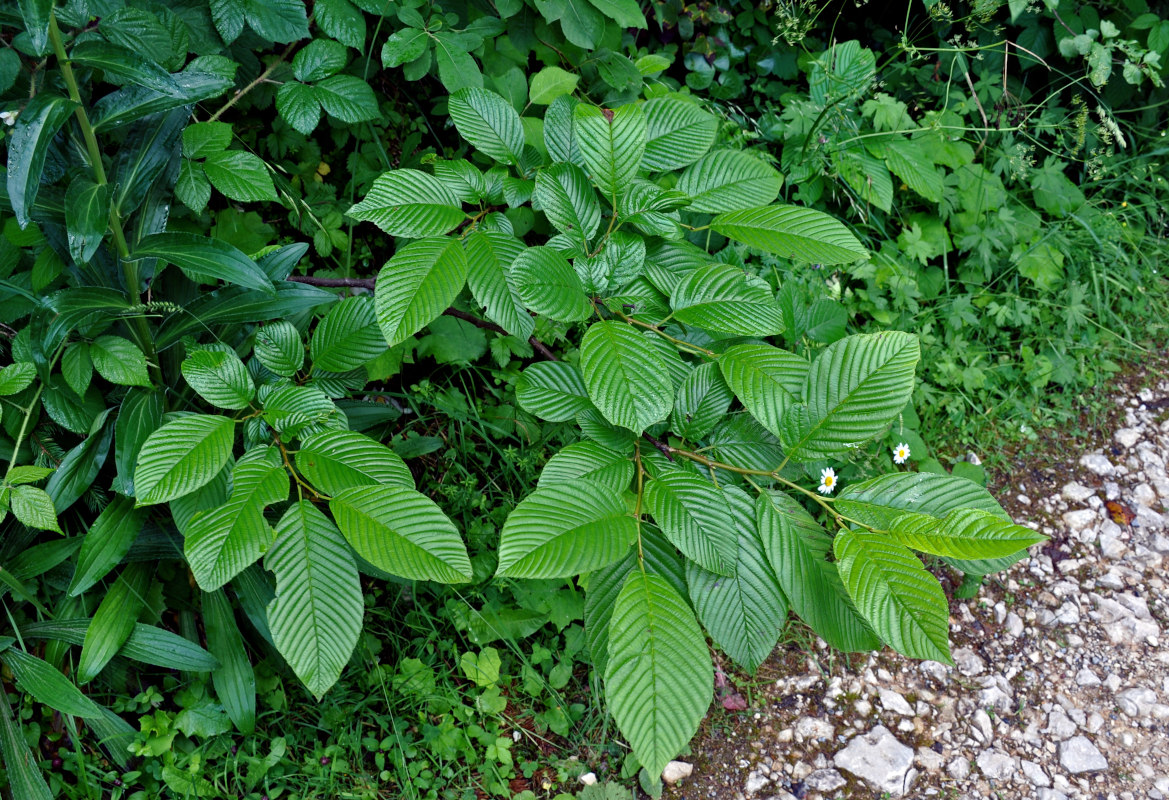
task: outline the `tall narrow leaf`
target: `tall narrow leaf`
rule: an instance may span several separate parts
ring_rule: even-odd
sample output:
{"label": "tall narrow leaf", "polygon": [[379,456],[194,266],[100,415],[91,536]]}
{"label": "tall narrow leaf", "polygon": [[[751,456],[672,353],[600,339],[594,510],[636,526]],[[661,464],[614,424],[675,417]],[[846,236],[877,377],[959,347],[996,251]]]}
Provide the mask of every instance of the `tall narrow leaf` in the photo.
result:
{"label": "tall narrow leaf", "polygon": [[577,106],[574,112],[574,129],[584,166],[590,177],[609,199],[625,193],[640,167],[646,146],[647,126],[644,113],[639,106],[631,104],[612,109],[604,109],[583,104]]}

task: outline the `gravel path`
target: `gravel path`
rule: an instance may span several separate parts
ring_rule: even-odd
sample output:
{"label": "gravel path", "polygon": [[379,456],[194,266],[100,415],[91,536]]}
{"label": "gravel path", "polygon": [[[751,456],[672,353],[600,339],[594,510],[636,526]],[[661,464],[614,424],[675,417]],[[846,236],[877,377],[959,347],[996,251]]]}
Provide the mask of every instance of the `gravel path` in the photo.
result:
{"label": "gravel path", "polygon": [[[1037,466],[1047,477],[1030,483],[1034,496],[1044,479],[1051,486],[1042,497],[1020,495],[1018,487],[1004,500],[1015,518],[1050,535],[1051,541],[1007,573],[988,580],[976,599],[952,602],[951,630],[956,666],[907,660],[889,652],[846,660],[822,647],[790,674],[767,686],[748,718],[706,737],[723,739],[719,755],[696,758],[694,775],[669,789],[669,798],[733,800],[813,800],[900,797],[1124,800],[1169,798],[1169,619],[1163,572],[1169,552],[1169,380],[1154,388],[1120,399],[1122,424],[1105,448],[1068,459],[1068,463]],[[1123,509],[1108,508],[1106,501],[1120,501]]]}

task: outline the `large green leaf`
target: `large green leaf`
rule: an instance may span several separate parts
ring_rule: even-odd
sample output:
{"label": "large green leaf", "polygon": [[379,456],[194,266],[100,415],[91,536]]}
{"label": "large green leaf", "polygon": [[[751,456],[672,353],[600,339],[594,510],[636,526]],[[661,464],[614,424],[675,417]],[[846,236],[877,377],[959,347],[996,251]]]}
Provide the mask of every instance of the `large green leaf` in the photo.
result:
{"label": "large green leaf", "polygon": [[737,150],[719,150],[708,154],[687,168],[678,181],[676,189],[691,197],[690,210],[708,213],[715,213],[763,206],[776,200],[783,182],[783,176],[773,167],[755,155]]}
{"label": "large green leaf", "polygon": [[629,512],[621,494],[602,484],[583,477],[570,484],[556,483],[539,488],[522,501],[510,514],[501,531],[497,575],[501,577],[544,578],[567,577],[603,567],[621,558],[637,536],[637,523]]}
{"label": "large green leaf", "polygon": [[364,199],[349,209],[346,215],[358,221],[371,221],[388,234],[410,238],[420,238],[444,234],[454,229],[466,218],[458,199],[445,184],[429,174],[410,169],[402,169],[384,173],[377,178]]}
{"label": "large green leaf", "polygon": [[114,428],[115,442],[114,457],[117,473],[112,485],[113,490],[127,496],[134,497],[134,472],[140,450],[149,435],[162,425],[163,409],[163,396],[161,392],[150,392],[132,388],[123,399]]}
{"label": "large green leaf", "polygon": [[815,632],[836,649],[846,652],[868,652],[879,646],[880,642],[849,599],[836,565],[826,559],[832,547],[832,539],[801,505],[780,491],[759,496],[756,502],[757,523],[764,550],[780,584],[793,609]]}
{"label": "large green leaf", "polygon": [[68,590],[69,596],[76,596],[87,590],[116,566],[127,553],[143,527],[146,517],[146,510],[134,508],[133,500],[116,495],[92,523],[83,540],[75,571]]}
{"label": "large green leaf", "polygon": [[352,487],[380,485],[414,488],[413,476],[401,457],[376,440],[357,432],[341,430],[319,432],[303,439],[296,455],[296,468],[313,486],[332,496]]}
{"label": "large green leaf", "polygon": [[928,514],[916,513],[903,514],[895,519],[889,530],[890,534],[904,545],[920,552],[963,560],[980,560],[1001,558],[1014,555],[1032,545],[1046,540],[1045,536],[1031,529],[1008,522],[987,511],[972,509],[955,509],[940,520]]}
{"label": "large green leaf", "polygon": [[708,481],[695,475],[681,472],[669,472],[661,475],[645,484],[644,499],[646,508],[667,538],[690,559],[708,571],[727,576],[734,576],[738,535],[732,512],[722,491]]}
{"label": "large green leaf", "polygon": [[60,712],[86,718],[93,718],[102,714],[101,708],[84,694],[58,670],[43,660],[14,647],[3,652],[2,659],[11,670],[20,686],[38,701]]}
{"label": "large green leaf", "polygon": [[448,113],[462,137],[483,154],[505,164],[514,164],[518,162],[524,146],[524,134],[519,115],[510,103],[494,92],[480,88],[468,87],[459,90],[451,95],[448,104]]}
{"label": "large green leaf", "polygon": [[90,343],[89,353],[93,366],[101,376],[112,383],[121,385],[149,387],[151,383],[147,373],[147,365],[145,356],[135,344],[124,338],[117,336],[100,336]]}
{"label": "large green leaf", "polygon": [[693,441],[704,438],[726,414],[734,398],[731,390],[721,376],[716,363],[706,363],[692,369],[676,392],[676,399],[671,418],[672,431],[685,439]]}
{"label": "large green leaf", "polygon": [[[706,154],[715,141],[718,128],[718,119],[704,110],[695,102],[674,96],[653,98],[643,106],[647,124],[647,142],[643,164],[646,169],[652,171],[667,171],[687,166]],[[765,203],[775,199],[773,195],[761,202]]]}
{"label": "large green leaf", "polygon": [[593,6],[607,17],[615,21],[623,28],[638,28],[643,29],[647,27],[646,20],[636,0],[590,0]]}
{"label": "large green leaf", "polygon": [[518,255],[525,250],[523,243],[514,237],[503,233],[474,230],[464,239],[468,269],[467,282],[473,296],[485,308],[486,316],[516,338],[527,339],[534,329],[534,321],[525,309],[522,299],[510,274],[511,266]]}
{"label": "large green leaf", "polygon": [[762,336],[782,333],[785,327],[781,310],[769,287],[758,278],[748,276],[740,269],[724,264],[708,264],[697,269],[675,287],[671,299],[675,318],[686,324],[725,334],[751,336]]}
{"label": "large green leaf", "polygon": [[52,20],[54,0],[18,0],[17,5],[35,55],[45,55],[50,49],[49,29]]}
{"label": "large green leaf", "polygon": [[619,322],[603,321],[592,324],[581,341],[580,365],[589,396],[595,405],[609,422],[640,434],[645,428],[664,419],[669,415],[673,402],[673,388],[663,360],[653,347],[629,325]]}
{"label": "large green leaf", "polygon": [[634,569],[617,597],[609,624],[609,658],[605,676],[606,697],[619,728],[632,747],[634,755],[651,776],[658,777],[668,762],[690,741],[709,706],[713,691],[713,671],[705,640],[691,610],[665,579]]}
{"label": "large green leaf", "polygon": [[986,489],[964,478],[931,473],[890,473],[848,486],[838,495],[837,506],[840,512],[867,525],[888,531],[896,519],[906,512],[928,514],[939,519],[958,509],[972,509],[986,512],[1009,524],[1010,518]]}
{"label": "large green leaf", "polygon": [[151,580],[151,570],[146,563],[134,563],[126,567],[102,599],[85,633],[84,641],[77,667],[77,681],[83,684],[93,680],[120,649],[133,631],[138,616],[145,603],[147,593]]}
{"label": "large green leaf", "polygon": [[722,490],[737,537],[735,552],[734,577],[726,577],[703,569],[693,562],[687,562],[687,577],[690,596],[699,619],[725,653],[747,671],[754,672],[771,653],[777,643],[787,615],[788,603],[765,553],[755,520],[755,507],[750,497],[738,487],[730,486]]}
{"label": "large green leaf", "polygon": [[611,450],[591,441],[583,441],[567,445],[549,459],[540,473],[537,486],[542,488],[557,484],[575,485],[580,479],[586,479],[617,493],[628,489],[634,476],[634,463],[624,454]]}
{"label": "large green leaf", "polygon": [[275,535],[262,513],[267,506],[287,500],[289,493],[289,478],[278,451],[272,447],[253,448],[235,464],[231,496],[225,504],[196,514],[184,529],[185,553],[188,564],[200,587],[209,592],[219,588],[260,558],[272,543]]}
{"label": "large green leaf", "polygon": [[333,306],[317,326],[310,342],[310,354],[314,368],[334,372],[345,372],[356,369],[382,354],[387,347],[378,326],[373,301],[367,296],[346,298]]}
{"label": "large green leaf", "polygon": [[562,422],[575,419],[578,414],[593,408],[580,369],[573,365],[562,362],[537,362],[526,367],[516,382],[515,390],[518,403],[526,411],[550,422]]}
{"label": "large green leaf", "polygon": [[462,290],[467,277],[468,267],[465,253],[460,240],[452,238],[430,238],[411,243],[400,249],[380,271],[376,282],[375,303],[377,321],[388,344],[394,346],[406,340],[442,313]]}
{"label": "large green leaf", "polygon": [[781,438],[792,460],[805,461],[838,455],[860,446],[882,432],[904,409],[913,390],[916,366],[920,353],[917,336],[903,332],[889,331],[880,333],[849,336],[830,345],[821,352],[810,368],[803,392],[808,406],[791,406],[785,414]]}
{"label": "large green leaf", "polygon": [[544,116],[544,143],[552,162],[573,163],[579,165],[583,165],[574,123],[575,109],[579,104],[579,100],[569,94],[554,98],[549,104]]}
{"label": "large green leaf", "polygon": [[781,432],[781,422],[784,412],[802,397],[804,385],[810,366],[807,361],[787,351],[761,344],[744,344],[731,347],[720,356],[718,365],[726,382],[750,413],[771,432],[778,436]]}
{"label": "large green leaf", "polygon": [[446,583],[465,583],[472,579],[472,567],[458,530],[433,501],[411,488],[398,485],[366,485],[343,490],[333,497],[329,505],[338,526],[358,554],[379,569],[411,580],[428,580]]}
{"label": "large green leaf", "polygon": [[[135,623],[131,632],[118,652],[119,656],[166,669],[193,671],[209,671],[218,667],[215,658],[197,644],[169,631],[140,623]],[[58,640],[77,645],[83,644],[93,621],[89,619],[73,619],[69,620],[51,620],[21,625],[21,634],[26,637]]]}
{"label": "large green leaf", "polygon": [[537,173],[534,198],[556,229],[572,238],[586,241],[596,233],[601,221],[601,212],[596,193],[582,169],[574,164],[557,163]]}
{"label": "large green leaf", "polygon": [[162,232],[144,237],[133,251],[132,260],[157,258],[174,264],[199,282],[215,279],[271,293],[274,289],[272,281],[255,262],[237,248],[225,241],[183,232]]}
{"label": "large green leaf", "polygon": [[558,321],[573,322],[585,320],[592,314],[593,310],[579,277],[563,254],[550,246],[528,247],[516,256],[511,265],[510,274],[523,304],[533,311]]}
{"label": "large green leaf", "polygon": [[644,113],[639,106],[631,104],[612,109],[604,109],[582,104],[576,107],[574,113],[575,134],[585,168],[594,183],[610,199],[625,193],[639,170],[646,147],[647,127]]}
{"label": "large green leaf", "polygon": [[289,507],[276,527],[277,537],[264,559],[264,566],[276,575],[276,597],[267,608],[267,618],[276,648],[308,689],[319,699],[333,686],[349,659],[360,635],[364,607],[356,564],[348,545],[332,522],[308,501],[302,500]]}
{"label": "large green leaf", "polygon": [[135,487],[138,506],[165,502],[190,493],[210,482],[230,459],[234,438],[234,419],[213,415],[192,415],[169,422],[151,434],[141,446],[135,471]]}
{"label": "large green leaf", "polygon": [[735,240],[789,259],[828,264],[847,264],[867,257],[868,252],[841,222],[821,211],[803,207],[777,204],[766,206],[725,212],[715,217],[710,226],[714,231]]}
{"label": "large green leaf", "polygon": [[834,537],[833,549],[842,580],[857,607],[883,641],[899,652],[910,657],[951,663],[948,636],[948,603],[940,585],[912,552],[889,536],[845,529]]}
{"label": "large green leaf", "polygon": [[269,169],[263,160],[252,153],[240,150],[208,153],[203,165],[206,175],[216,189],[229,199],[245,202],[277,201],[277,194]]}
{"label": "large green leaf", "polygon": [[233,723],[242,734],[250,734],[255,728],[256,698],[255,674],[247,655],[243,638],[235,619],[231,605],[223,590],[202,593],[202,610],[208,648],[218,662],[218,667],[212,671],[212,680],[216,694]]}
{"label": "large green leaf", "polygon": [[255,388],[244,364],[234,352],[226,349],[192,351],[182,362],[181,369],[184,379],[208,403],[223,409],[236,410],[247,408],[255,395]]}
{"label": "large green leaf", "polygon": [[20,113],[8,142],[7,165],[7,182],[8,198],[20,227],[27,227],[38,192],[43,182],[42,175],[51,142],[77,106],[72,101],[47,91],[41,91],[36,93]]}
{"label": "large green leaf", "polygon": [[86,264],[93,258],[109,225],[109,184],[98,184],[84,176],[77,176],[70,184],[65,197],[67,238],[70,254],[76,264]]}

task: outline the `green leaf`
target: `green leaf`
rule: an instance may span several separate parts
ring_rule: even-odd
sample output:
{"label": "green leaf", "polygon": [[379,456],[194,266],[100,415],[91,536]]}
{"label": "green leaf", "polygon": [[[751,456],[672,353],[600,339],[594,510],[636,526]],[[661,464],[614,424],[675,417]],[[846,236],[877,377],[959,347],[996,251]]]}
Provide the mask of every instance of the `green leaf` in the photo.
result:
{"label": "green leaf", "polygon": [[28,527],[62,533],[57,521],[57,514],[52,500],[44,489],[27,485],[19,485],[10,487],[8,502],[13,513],[19,521]]}
{"label": "green leaf", "polygon": [[297,52],[292,62],[293,75],[298,81],[305,82],[319,81],[338,72],[348,64],[349,59],[346,47],[341,43],[328,39],[315,39]]}
{"label": "green leaf", "polygon": [[889,532],[894,538],[906,546],[920,552],[963,560],[977,560],[1001,558],[1013,555],[1047,538],[1034,530],[1008,522],[987,511],[974,509],[954,509],[940,520],[928,514],[920,513],[903,514],[894,520]]}
{"label": "green leaf", "polygon": [[1008,524],[1011,519],[986,489],[963,478],[927,473],[892,473],[848,486],[840,493],[837,502],[841,513],[867,525],[888,531],[896,519],[906,512],[930,515],[940,519],[957,510],[969,509],[987,512]]}
{"label": "green leaf", "polygon": [[149,435],[162,425],[163,407],[162,393],[131,389],[122,401],[114,428],[115,442],[115,462],[117,473],[112,486],[119,494],[134,497],[134,472],[140,450]]}
{"label": "green leaf", "polygon": [[386,340],[391,347],[405,341],[445,311],[461,291],[467,278],[468,267],[465,253],[460,240],[451,238],[430,238],[411,243],[400,249],[378,274],[375,290],[375,305],[377,321]]}
{"label": "green leaf", "polygon": [[307,15],[304,0],[241,0],[248,24],[261,37],[277,43],[290,43],[309,36]]}
{"label": "green leaf", "polygon": [[144,605],[151,578],[151,569],[147,564],[137,563],[127,566],[103,598],[86,630],[82,649],[77,667],[77,681],[83,684],[93,680],[120,649],[133,631],[139,614]]}
{"label": "green leaf", "polygon": [[548,20],[559,19],[565,38],[574,45],[590,50],[595,49],[605,32],[605,18],[586,0],[564,0],[559,15]]}
{"label": "green leaf", "polygon": [[544,143],[552,161],[583,165],[574,123],[575,109],[579,104],[578,99],[564,94],[550,102],[544,116]]}
{"label": "green leaf", "polygon": [[833,550],[843,582],[857,607],[883,641],[898,652],[914,658],[935,660],[951,665],[948,635],[948,605],[945,595],[937,581],[907,548],[885,535],[849,530],[843,530],[834,537]]}
{"label": "green leaf", "polygon": [[671,430],[684,439],[695,441],[707,436],[726,414],[735,397],[721,376],[717,364],[707,362],[692,369],[677,391],[671,422]]}
{"label": "green leaf", "polygon": [[20,113],[8,142],[7,167],[7,180],[8,200],[21,228],[26,228],[31,220],[30,215],[42,182],[42,174],[51,142],[73,112],[76,103],[47,91],[40,91],[32,98]]}
{"label": "green leaf", "polygon": [[342,490],[331,499],[329,505],[338,526],[358,554],[379,569],[412,580],[429,580],[444,583],[465,583],[472,579],[472,567],[459,532],[433,501],[411,488],[399,485],[365,485]]}
{"label": "green leaf", "polygon": [[218,662],[218,668],[212,671],[212,680],[215,692],[232,722],[242,734],[250,734],[255,728],[256,698],[255,675],[245,649],[244,641],[227,598],[223,590],[202,593],[202,609],[208,649]]}
{"label": "green leaf", "polygon": [[264,566],[276,575],[276,597],[267,608],[267,618],[276,648],[308,689],[319,699],[334,685],[349,659],[360,635],[364,606],[356,565],[348,545],[335,526],[308,501],[302,500],[289,507],[277,525],[277,539],[265,557]]}
{"label": "green leaf", "polygon": [[446,185],[433,176],[416,170],[402,169],[384,173],[378,177],[364,199],[346,212],[349,217],[359,221],[371,221],[388,234],[410,238],[420,238],[444,234],[454,229],[466,218],[459,200]]}
{"label": "green leaf", "polygon": [[75,597],[87,590],[104,577],[117,565],[128,552],[143,527],[146,517],[146,511],[134,507],[133,500],[116,495],[96,518],[85,535],[77,561],[77,565],[68,590],[68,596]]}
{"label": "green leaf", "polygon": [[[718,119],[702,109],[697,103],[674,96],[653,98],[644,105],[647,127],[647,141],[643,165],[649,171],[667,171],[687,166],[706,154],[715,141],[718,128]],[[774,196],[761,202],[770,202]]]}
{"label": "green leaf", "polygon": [[[46,484],[45,489],[51,498],[58,514],[68,508],[88,490],[97,476],[107,457],[114,427],[106,423],[110,411],[106,410],[98,414],[87,428],[90,435],[68,452]],[[91,387],[91,392],[97,391]]]}
{"label": "green leaf", "polygon": [[505,329],[510,334],[521,339],[529,338],[534,329],[534,322],[524,307],[523,302],[510,274],[511,267],[515,259],[525,248],[519,240],[507,234],[474,230],[464,240],[468,265],[467,282],[473,296],[484,308],[488,318]]}
{"label": "green leaf", "polygon": [[234,150],[207,154],[203,166],[206,175],[216,189],[230,199],[243,202],[276,201],[277,196],[271,176],[265,163],[257,156],[249,152]]}
{"label": "green leaf", "polygon": [[140,240],[132,255],[131,260],[155,258],[174,264],[197,280],[212,278],[271,293],[274,289],[271,279],[260,269],[258,265],[238,249],[224,241],[188,233],[174,232],[164,232],[147,236]]}
{"label": "green leaf", "polygon": [[689,210],[710,213],[715,213],[766,205],[776,199],[783,183],[783,177],[775,168],[748,152],[720,150],[708,154],[687,168],[678,181],[676,188],[692,198]]}
{"label": "green leaf", "polygon": [[643,29],[647,27],[646,21],[636,0],[590,0],[593,6],[607,17],[615,21],[623,28],[636,28]]}
{"label": "green leaf", "polygon": [[381,57],[383,64],[386,68],[393,68],[413,61],[423,55],[426,51],[431,41],[426,31],[420,28],[408,27],[397,30],[391,34],[383,46],[381,52]]}
{"label": "green leaf", "polygon": [[704,637],[689,607],[664,578],[634,569],[617,597],[609,625],[609,658],[605,676],[606,697],[619,728],[632,747],[634,756],[655,779],[693,736],[706,713],[713,695],[713,670]]}
{"label": "green leaf", "polygon": [[218,350],[198,350],[189,354],[181,365],[182,374],[187,383],[205,400],[212,405],[223,409],[238,410],[249,407],[255,395],[255,388],[246,367],[234,351]]}
{"label": "green leaf", "polygon": [[360,51],[363,50],[367,33],[367,28],[364,15],[347,0],[316,0],[313,7],[314,19],[324,33],[345,45]]}
{"label": "green leaf", "polygon": [[810,366],[808,362],[792,353],[763,344],[744,344],[731,347],[720,356],[718,365],[727,383],[750,413],[766,428],[777,436],[781,435],[781,421],[786,410],[802,398],[804,385]]}
{"label": "green leaf", "polygon": [[651,345],[630,326],[620,322],[604,321],[592,324],[582,340],[580,350],[580,365],[590,399],[609,422],[639,434],[647,427],[666,418],[673,406],[673,388],[663,360]]}
{"label": "green leaf", "polygon": [[757,523],[764,550],[786,597],[797,614],[819,635],[832,646],[844,652],[868,652],[879,646],[880,642],[849,599],[836,565],[826,559],[832,547],[832,538],[797,501],[779,492],[770,492],[759,497],[756,502]]}
{"label": "green leaf", "polygon": [[172,101],[179,105],[160,117],[141,119],[130,126],[125,138],[116,150],[112,165],[113,205],[125,220],[141,206],[151,188],[171,163],[190,113],[186,106],[187,98],[178,98]]}
{"label": "green leaf", "polygon": [[302,431],[315,431],[325,428],[336,428],[342,425],[339,408],[318,386],[305,386],[285,383],[269,394],[264,400],[264,419],[273,429],[287,437],[301,436]]}
{"label": "green leaf", "polygon": [[286,320],[280,320],[260,327],[256,331],[254,351],[256,357],[265,368],[282,377],[292,377],[304,367],[305,349],[299,332],[296,327]]}
{"label": "green leaf", "polygon": [[634,464],[626,455],[608,449],[594,442],[582,441],[564,447],[547,461],[538,479],[538,489],[558,484],[575,485],[584,478],[617,494],[628,489],[634,476]]}
{"label": "green leaf", "polygon": [[663,474],[645,484],[644,497],[646,508],[666,537],[690,559],[708,571],[728,576],[734,575],[738,533],[733,522],[734,518],[724,493],[708,481],[688,473],[672,472]]}
{"label": "green leaf", "polygon": [[585,479],[580,479],[571,484],[556,483],[539,488],[522,501],[509,515],[500,534],[497,577],[546,578],[568,577],[608,565],[624,556],[637,536],[637,525],[620,494],[601,484]]}
{"label": "green leaf", "polygon": [[135,489],[139,507],[168,501],[193,492],[211,481],[229,460],[234,442],[235,422],[231,418],[213,415],[192,415],[169,422],[153,432],[141,446],[135,471]]}
{"label": "green leaf", "polygon": [[182,153],[184,157],[189,159],[205,157],[210,154],[225,151],[232,141],[232,126],[227,123],[210,121],[190,124],[182,131]]}
{"label": "green leaf", "polygon": [[547,66],[531,76],[529,88],[529,98],[531,103],[537,105],[548,105],[559,96],[568,95],[574,92],[580,79],[578,75],[566,71],[556,66]]}
{"label": "green leaf", "polygon": [[[131,633],[118,652],[120,656],[154,666],[170,669],[202,672],[216,669],[217,663],[211,655],[196,644],[174,633],[136,622]],[[64,641],[71,644],[83,644],[93,621],[87,619],[55,620],[28,624],[21,627],[22,634],[29,638],[44,638]]]}
{"label": "green leaf", "polygon": [[202,211],[210,201],[212,190],[211,185],[204,172],[202,163],[184,160],[180,163],[178,180],[175,186],[175,196],[184,204],[196,212]]}
{"label": "green leaf", "polygon": [[537,362],[524,369],[516,383],[516,395],[519,405],[526,411],[550,422],[562,422],[575,419],[578,414],[593,408],[580,369],[573,365],[562,362]]}
{"label": "green leaf", "polygon": [[448,113],[462,137],[483,154],[505,164],[517,164],[524,147],[524,132],[519,116],[514,107],[498,94],[481,88],[463,88],[452,94],[448,103]]}
{"label": "green leaf", "polygon": [[36,376],[36,367],[33,363],[17,361],[0,369],[0,396],[14,395],[31,385]]}
{"label": "green leaf", "polygon": [[379,111],[377,97],[369,85],[359,78],[349,75],[335,75],[313,84],[313,94],[325,111],[334,117],[351,124],[379,118]]}
{"label": "green leaf", "polygon": [[281,86],[276,95],[276,109],[281,118],[296,130],[307,137],[319,124],[321,112],[321,104],[312,87],[293,81],[288,81]]}
{"label": "green leaf", "polygon": [[3,757],[8,780],[13,796],[22,800],[53,800],[54,794],[50,791],[31,751],[24,739],[21,727],[14,722],[6,691],[0,693],[0,753]]}
{"label": "green leaf", "polygon": [[709,264],[698,268],[676,286],[671,297],[674,317],[683,323],[716,332],[734,335],[761,336],[782,333],[785,327],[780,308],[767,284],[754,276],[748,276],[741,269],[725,264]]}
{"label": "green leaf", "polygon": [[464,88],[483,88],[483,78],[478,63],[470,55],[463,39],[457,34],[440,31],[434,35],[434,57],[438,70],[439,78],[447,92],[452,93]]}
{"label": "green leaf", "polygon": [[721,213],[711,223],[711,228],[716,232],[750,246],[788,258],[831,265],[849,263],[868,257],[868,252],[842,223],[824,212],[802,207],[777,204],[763,207]]}
{"label": "green leaf", "polygon": [[136,345],[124,338],[113,336],[100,336],[90,344],[89,354],[95,369],[103,378],[118,385],[151,387],[151,383],[147,373],[146,358]]}
{"label": "green leaf", "polygon": [[35,483],[53,474],[55,468],[44,467],[40,467],[32,465],[21,465],[9,468],[4,481],[10,486]]}
{"label": "green leaf", "polygon": [[402,459],[386,446],[365,435],[351,431],[334,430],[321,432],[303,439],[295,457],[297,470],[316,488],[330,495],[335,495],[349,488],[380,485],[414,488],[414,481],[411,472]]}
{"label": "green leaf", "polygon": [[585,320],[592,314],[593,308],[575,271],[562,253],[550,246],[528,247],[516,256],[511,264],[510,275],[524,306],[537,313],[561,322],[576,322]]}
{"label": "green leaf", "polygon": [[102,71],[108,82],[119,84],[132,84],[163,95],[181,95],[181,89],[172,76],[160,65],[127,48],[97,39],[76,42],[69,54],[70,61],[78,66]]}
{"label": "green leaf", "polygon": [[858,334],[838,341],[823,350],[810,367],[804,390],[808,408],[793,405],[786,414],[781,438],[792,460],[805,461],[837,455],[858,447],[881,433],[907,405],[914,386],[915,369],[921,353],[917,337],[903,332],[890,331],[874,334]]}
{"label": "green leaf", "polygon": [[101,243],[109,224],[109,184],[98,184],[83,176],[77,176],[70,184],[65,196],[65,214],[68,244],[70,254],[76,264],[87,264],[93,257]]}
{"label": "green leaf", "polygon": [[788,604],[766,555],[756,524],[754,503],[746,493],[737,487],[728,486],[722,492],[731,514],[730,520],[737,534],[734,569],[735,577],[727,577],[704,570],[692,562],[687,562],[687,576],[690,596],[699,619],[723,651],[748,672],[754,673],[775,648],[787,616]]}
{"label": "green leaf", "polygon": [[49,30],[51,19],[53,15],[53,0],[18,0],[19,11],[35,55],[45,55],[49,50]]}
{"label": "green leaf", "polygon": [[43,660],[16,648],[10,648],[2,654],[3,661],[10,669],[21,687],[37,700],[59,712],[85,718],[92,718],[102,715],[102,709],[83,693],[58,670]]}
{"label": "green leaf", "polygon": [[534,199],[556,229],[572,238],[586,241],[596,233],[601,223],[601,208],[595,192],[583,170],[573,164],[559,163],[537,172]]}
{"label": "green leaf", "polygon": [[287,500],[289,496],[289,478],[277,450],[272,447],[259,447],[248,451],[234,466],[231,495],[225,504],[195,514],[183,531],[185,544],[184,551],[188,564],[200,587],[207,591],[218,589],[260,558],[274,541],[274,532],[262,514],[267,506]]}
{"label": "green leaf", "polygon": [[598,188],[610,199],[626,192],[639,169],[646,149],[647,129],[645,114],[638,105],[626,105],[611,110],[581,104],[574,110],[574,127],[585,169]]}
{"label": "green leaf", "polygon": [[316,327],[310,343],[310,355],[314,369],[336,372],[345,372],[356,369],[382,354],[387,347],[377,323],[373,300],[367,296],[347,297],[333,306]]}

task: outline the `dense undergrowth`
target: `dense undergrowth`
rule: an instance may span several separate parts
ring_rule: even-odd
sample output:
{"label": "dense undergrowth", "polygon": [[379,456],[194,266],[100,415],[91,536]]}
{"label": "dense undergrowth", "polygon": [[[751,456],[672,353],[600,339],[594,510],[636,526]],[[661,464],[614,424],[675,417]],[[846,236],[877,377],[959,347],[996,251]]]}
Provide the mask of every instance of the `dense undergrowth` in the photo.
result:
{"label": "dense undergrowth", "polygon": [[[845,651],[888,645],[914,656],[948,659],[944,595],[910,549],[975,578],[1011,562],[1038,536],[1009,522],[983,486],[997,448],[1080,418],[1083,393],[1167,341],[1165,56],[1169,25],[1141,3],[915,3],[879,12],[860,4],[497,0],[491,4],[334,0],[24,1],[0,9],[0,109],[7,155],[0,243],[0,456],[6,464],[0,496],[0,736],[6,792],[15,798],[620,798],[659,791],[661,766],[684,747],[712,697],[712,651],[720,673],[752,672],[777,643],[819,635]],[[896,568],[920,593],[914,602],[865,574]],[[660,674],[637,659],[641,651],[676,659]]]}

